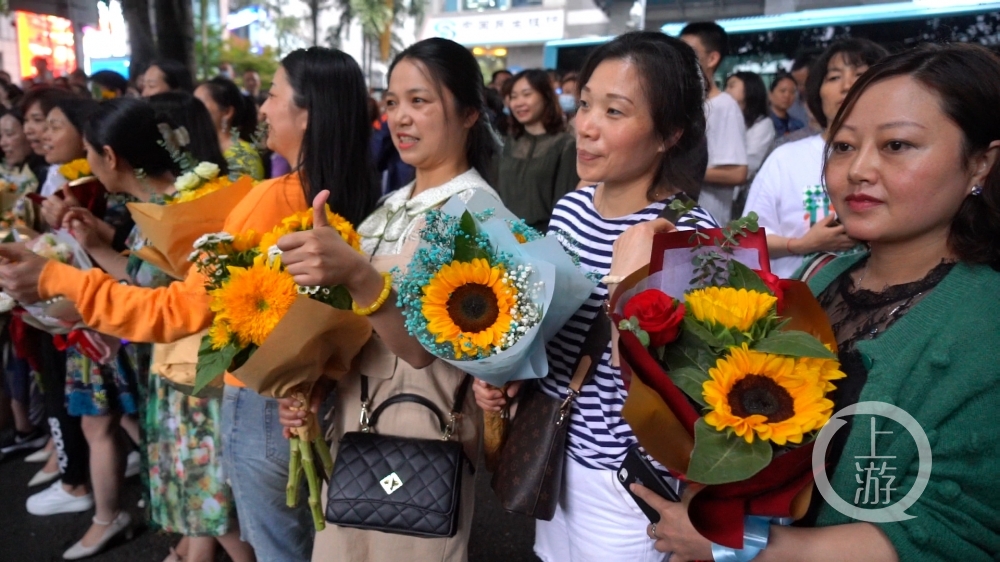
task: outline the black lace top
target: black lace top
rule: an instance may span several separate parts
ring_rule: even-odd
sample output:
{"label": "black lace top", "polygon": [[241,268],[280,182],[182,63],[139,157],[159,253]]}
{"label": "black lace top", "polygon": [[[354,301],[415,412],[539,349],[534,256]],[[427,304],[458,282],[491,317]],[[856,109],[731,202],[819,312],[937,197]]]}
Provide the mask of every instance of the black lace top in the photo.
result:
{"label": "black lace top", "polygon": [[[857,342],[873,339],[887,330],[930,292],[951,270],[956,263],[943,261],[918,281],[887,287],[879,292],[855,288],[852,273],[867,266],[867,258],[860,261],[833,281],[818,297],[818,301],[826,312],[831,323],[838,346],[838,357],[846,377],[834,382],[837,388],[831,395],[835,412],[858,402],[868,376],[863,356],[856,348]],[[850,432],[851,422],[848,418],[847,425],[838,431],[831,442],[828,458],[828,475],[837,466]],[[812,526],[823,503],[822,497],[814,490],[813,498],[807,516],[799,523],[804,526]]]}

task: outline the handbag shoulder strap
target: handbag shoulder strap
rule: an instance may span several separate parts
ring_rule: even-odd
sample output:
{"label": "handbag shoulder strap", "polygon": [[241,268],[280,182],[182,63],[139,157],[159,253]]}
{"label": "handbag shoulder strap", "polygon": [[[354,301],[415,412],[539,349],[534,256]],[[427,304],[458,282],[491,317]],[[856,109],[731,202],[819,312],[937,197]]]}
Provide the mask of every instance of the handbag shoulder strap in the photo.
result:
{"label": "handbag shoulder strap", "polygon": [[[583,386],[596,370],[608,343],[611,339],[611,331],[610,320],[603,310],[598,312],[592,323],[581,348],[579,357],[573,371],[573,376],[570,382],[567,397],[563,403],[560,421],[564,419],[567,414],[571,403],[579,394]],[[658,218],[663,218],[675,224],[681,215],[679,211],[673,210],[668,202],[658,215]],[[672,198],[688,205],[694,203],[693,199],[683,192],[679,192]]]}
{"label": "handbag shoulder strap", "polygon": [[410,393],[398,394],[390,397],[369,413],[370,404],[368,376],[361,375],[361,398],[362,402],[361,423],[363,432],[368,432],[373,429],[382,413],[390,406],[401,403],[416,403],[428,408],[438,419],[443,439],[448,439],[453,434],[456,422],[461,412],[467,394],[473,378],[466,374],[455,394],[455,400],[451,412],[446,416],[436,404],[425,397]]}

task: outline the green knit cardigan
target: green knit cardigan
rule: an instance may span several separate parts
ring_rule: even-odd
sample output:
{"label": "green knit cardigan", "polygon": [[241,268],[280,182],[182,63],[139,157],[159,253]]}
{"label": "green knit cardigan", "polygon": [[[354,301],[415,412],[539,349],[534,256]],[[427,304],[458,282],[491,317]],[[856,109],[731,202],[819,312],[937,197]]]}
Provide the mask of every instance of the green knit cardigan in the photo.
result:
{"label": "green knit cardigan", "polygon": [[[1000,273],[986,266],[959,263],[930,293],[877,338],[857,343],[869,375],[859,401],[882,401],[904,409],[920,423],[931,443],[933,460],[929,483],[918,501],[906,511],[917,517],[902,522],[877,524],[890,539],[902,561],[955,561],[1000,560],[1000,430],[992,424],[1000,423]],[[871,454],[870,418],[863,416],[864,423],[853,423],[844,451],[830,481],[835,491],[850,504],[858,487],[855,458]],[[890,435],[878,435],[877,455],[896,455],[890,466],[896,466],[893,498],[900,499],[912,486],[918,470],[918,455],[914,440],[903,430]],[[816,295],[866,255],[839,257],[817,273],[809,285]],[[817,523],[820,527],[847,523],[853,520],[824,504]],[[888,420],[876,417],[881,431]]]}

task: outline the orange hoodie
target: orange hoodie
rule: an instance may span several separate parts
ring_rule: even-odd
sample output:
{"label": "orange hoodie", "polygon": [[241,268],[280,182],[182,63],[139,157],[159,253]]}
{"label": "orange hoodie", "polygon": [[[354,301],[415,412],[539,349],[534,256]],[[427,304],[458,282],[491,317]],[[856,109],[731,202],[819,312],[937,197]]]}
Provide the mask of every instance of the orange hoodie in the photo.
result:
{"label": "orange hoodie", "polygon": [[[155,343],[169,343],[209,327],[213,318],[203,276],[191,268],[185,279],[160,288],[144,288],[122,284],[99,268],[85,271],[52,260],[46,265],[39,279],[39,295],[46,300],[61,295],[74,302],[85,323],[94,330],[131,341]],[[231,212],[224,225],[224,231],[235,234],[252,229],[258,232],[268,232],[284,218],[308,208],[297,172],[257,184]],[[227,373],[225,377],[226,384],[244,386],[239,380]]]}

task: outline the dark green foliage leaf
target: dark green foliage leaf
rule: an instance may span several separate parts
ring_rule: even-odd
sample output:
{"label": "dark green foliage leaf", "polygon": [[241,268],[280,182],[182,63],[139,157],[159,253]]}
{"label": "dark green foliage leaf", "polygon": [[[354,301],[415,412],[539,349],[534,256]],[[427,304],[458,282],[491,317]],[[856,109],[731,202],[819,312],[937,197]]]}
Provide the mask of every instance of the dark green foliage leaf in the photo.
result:
{"label": "dark green foliage leaf", "polygon": [[324,295],[323,291],[328,288],[321,288],[316,294],[310,297],[321,302],[335,308],[342,310],[351,310],[352,306],[352,298],[348,290],[342,284],[329,288],[329,293]]}
{"label": "dark green foliage leaf", "polygon": [[703,396],[703,383],[710,378],[707,372],[697,367],[680,367],[682,368],[671,369],[668,374],[672,382],[688,396],[703,406],[707,406]]}
{"label": "dark green foliage leaf", "polygon": [[692,334],[685,329],[681,333],[679,338],[670,344],[664,347],[663,359],[669,370],[684,368],[695,368],[703,372],[707,378],[707,371],[716,364],[716,355],[708,344],[699,337]]}
{"label": "dark green foliage leaf", "polygon": [[212,349],[210,336],[205,335],[200,344],[194,389],[194,394],[198,393],[209,384],[228,370],[240,349],[231,344],[219,350]]}
{"label": "dark green foliage leaf", "polygon": [[770,442],[756,438],[750,443],[731,432],[719,432],[701,418],[695,424],[695,444],[691,457],[687,478],[692,481],[704,484],[720,484],[736,482],[750,478],[768,465],[772,459],[773,453]]}
{"label": "dark green foliage leaf", "polygon": [[475,259],[479,258],[489,260],[489,254],[476,243],[476,238],[478,233],[473,216],[467,210],[463,215],[460,222],[460,227],[462,235],[456,236],[453,259],[462,262],[470,262]]}
{"label": "dark green foliage leaf", "polygon": [[836,359],[836,355],[829,350],[818,340],[806,332],[798,331],[774,331],[767,337],[757,342],[754,346],[754,351],[796,357],[806,357],[828,359]]}
{"label": "dark green foliage leaf", "polygon": [[745,265],[735,260],[730,260],[729,264],[729,284],[736,289],[744,289],[769,294],[773,296],[773,292],[769,289],[760,276],[755,273]]}
{"label": "dark green foliage leaf", "polygon": [[682,332],[690,333],[708,345],[713,347],[720,348],[726,347],[725,342],[721,340],[707,327],[690,315],[686,315],[683,321],[683,328]]}

